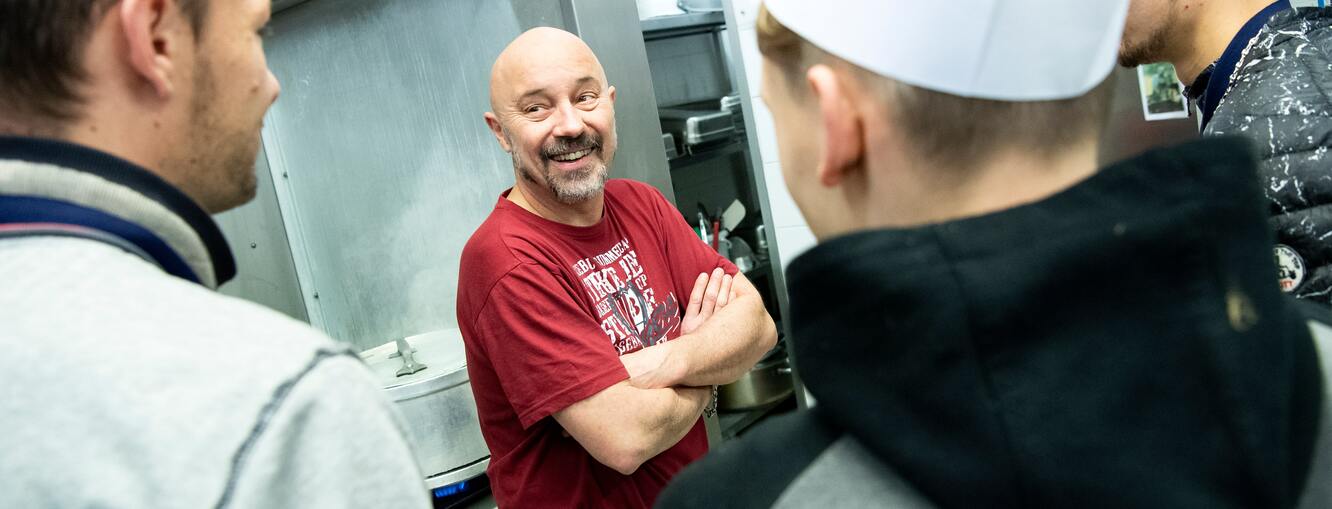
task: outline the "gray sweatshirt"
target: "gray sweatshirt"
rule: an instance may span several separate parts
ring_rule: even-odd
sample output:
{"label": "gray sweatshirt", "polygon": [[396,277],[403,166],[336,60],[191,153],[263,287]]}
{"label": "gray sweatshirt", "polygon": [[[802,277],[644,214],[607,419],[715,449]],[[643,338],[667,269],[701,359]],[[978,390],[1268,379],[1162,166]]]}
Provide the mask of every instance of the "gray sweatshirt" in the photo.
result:
{"label": "gray sweatshirt", "polygon": [[[396,414],[371,375],[354,353],[304,324],[248,302],[220,295],[206,285],[173,276],[141,255],[103,241],[59,236],[0,237],[0,452],[0,507],[234,508],[344,507],[429,508],[426,490]],[[36,195],[103,209],[144,225],[174,248],[199,274],[211,270],[208,251],[184,222],[130,186],[84,172],[6,159],[0,150],[0,200],[14,193]]]}

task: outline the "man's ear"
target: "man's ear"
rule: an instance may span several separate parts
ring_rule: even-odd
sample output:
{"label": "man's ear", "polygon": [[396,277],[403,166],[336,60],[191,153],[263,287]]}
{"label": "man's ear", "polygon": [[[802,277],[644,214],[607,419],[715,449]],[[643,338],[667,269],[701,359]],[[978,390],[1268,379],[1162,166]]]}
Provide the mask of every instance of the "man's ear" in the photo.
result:
{"label": "man's ear", "polygon": [[616,97],[616,88],[613,86],[609,86],[607,96],[612,104],[612,106],[615,101]]}
{"label": "man's ear", "polygon": [[817,169],[818,178],[822,184],[829,187],[837,186],[850,172],[858,170],[863,159],[865,145],[863,119],[848,97],[844,79],[827,65],[819,64],[811,67],[806,74],[807,83],[818,104],[819,120],[823,127],[822,151]]}
{"label": "man's ear", "polygon": [[127,47],[130,66],[139,76],[151,85],[159,98],[165,99],[172,94],[179,78],[175,70],[184,42],[183,37],[193,37],[192,32],[181,26],[183,19],[174,0],[122,0],[119,5],[118,12]]}
{"label": "man's ear", "polygon": [[492,112],[486,112],[484,115],[485,122],[499,143],[502,149],[506,152],[511,152],[512,149],[507,138],[504,133],[503,128],[497,116]]}

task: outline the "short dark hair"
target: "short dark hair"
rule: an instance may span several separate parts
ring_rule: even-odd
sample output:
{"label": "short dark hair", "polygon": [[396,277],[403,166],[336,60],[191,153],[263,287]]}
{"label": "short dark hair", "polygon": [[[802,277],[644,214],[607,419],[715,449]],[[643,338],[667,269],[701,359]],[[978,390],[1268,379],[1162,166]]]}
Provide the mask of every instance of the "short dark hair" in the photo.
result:
{"label": "short dark hair", "polygon": [[1109,117],[1109,107],[1114,89],[1113,76],[1079,97],[1062,100],[1015,102],[968,98],[921,88],[878,75],[826,53],[783,25],[761,6],[756,29],[760,52],[781,68],[786,83],[797,94],[803,91],[803,74],[812,65],[823,63],[847,69],[874,93],[886,97],[891,105],[893,118],[916,155],[928,161],[958,168],[973,166],[1003,149],[1016,147],[1032,153],[1048,155],[1089,135],[1099,135]]}
{"label": "short dark hair", "polygon": [[[83,100],[77,89],[88,77],[81,63],[88,40],[95,26],[118,0],[0,0],[0,65],[0,116],[9,116],[23,122],[35,122],[59,125],[78,118],[78,109]],[[189,22],[197,39],[201,32],[208,9],[209,0],[175,0]]]}

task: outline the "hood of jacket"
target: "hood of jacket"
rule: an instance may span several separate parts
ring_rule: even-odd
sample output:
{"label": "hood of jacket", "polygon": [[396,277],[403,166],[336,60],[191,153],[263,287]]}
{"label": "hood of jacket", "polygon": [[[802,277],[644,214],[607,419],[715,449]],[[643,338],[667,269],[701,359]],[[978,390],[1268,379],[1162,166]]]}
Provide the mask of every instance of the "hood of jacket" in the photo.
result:
{"label": "hood of jacket", "polygon": [[1321,404],[1321,377],[1306,322],[1277,288],[1265,207],[1254,173],[1254,158],[1243,143],[1221,138],[1155,151],[1104,169],[1083,182],[1038,202],[983,216],[914,228],[863,232],[827,241],[793,262],[788,270],[796,364],[823,417],[851,434],[935,503],[945,507],[1284,507],[1292,505],[1303,487]]}

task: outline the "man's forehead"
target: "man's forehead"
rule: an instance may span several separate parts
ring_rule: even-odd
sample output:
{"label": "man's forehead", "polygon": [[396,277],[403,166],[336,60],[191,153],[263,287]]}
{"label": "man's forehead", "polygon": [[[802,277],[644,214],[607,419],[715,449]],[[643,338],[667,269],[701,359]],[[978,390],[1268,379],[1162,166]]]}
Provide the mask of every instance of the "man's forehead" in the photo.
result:
{"label": "man's forehead", "polygon": [[587,45],[571,34],[555,29],[535,29],[521,35],[511,43],[497,59],[492,77],[492,92],[502,93],[513,98],[522,97],[535,90],[553,90],[584,85],[589,77],[604,87],[605,81],[604,71],[595,55]]}
{"label": "man's forehead", "polygon": [[507,92],[515,99],[521,99],[525,97],[563,92],[590,87],[602,88],[603,84],[601,78],[591,73],[571,69],[566,71],[556,72],[534,72],[523,75],[506,84]]}

